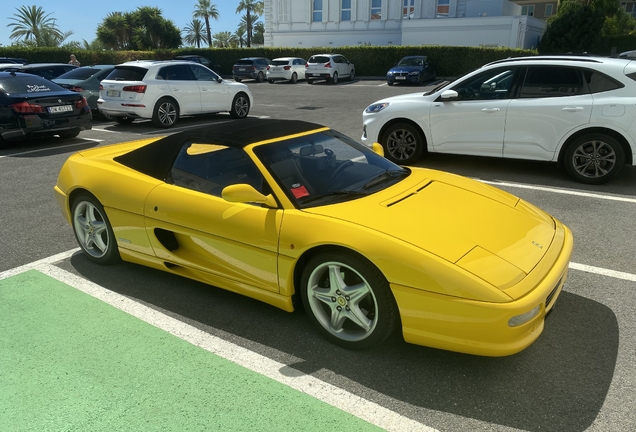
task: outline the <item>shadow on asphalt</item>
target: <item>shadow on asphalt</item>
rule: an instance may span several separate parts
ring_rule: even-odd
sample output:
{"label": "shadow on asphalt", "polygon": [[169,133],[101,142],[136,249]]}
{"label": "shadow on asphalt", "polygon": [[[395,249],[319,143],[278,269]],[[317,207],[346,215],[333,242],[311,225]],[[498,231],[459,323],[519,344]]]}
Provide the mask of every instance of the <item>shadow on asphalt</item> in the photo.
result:
{"label": "shadow on asphalt", "polygon": [[289,363],[290,358],[304,359],[288,366],[352,391],[351,381],[373,390],[360,395],[373,401],[374,391],[411,405],[411,409],[400,414],[413,417],[412,406],[454,414],[487,422],[532,431],[583,431],[591,425],[603,405],[613,376],[618,351],[619,331],[616,317],[609,308],[599,303],[565,291],[561,294],[554,311],[547,319],[545,331],[532,346],[517,355],[501,358],[477,357],[407,344],[398,332],[379,347],[365,351],[350,351],[334,346],[319,336],[301,310],[291,314],[246,297],[166,273],[128,263],[105,267],[95,265],[81,254],[75,254],[64,266],[101,286],[137,300],[209,333],[251,349],[280,362]]}

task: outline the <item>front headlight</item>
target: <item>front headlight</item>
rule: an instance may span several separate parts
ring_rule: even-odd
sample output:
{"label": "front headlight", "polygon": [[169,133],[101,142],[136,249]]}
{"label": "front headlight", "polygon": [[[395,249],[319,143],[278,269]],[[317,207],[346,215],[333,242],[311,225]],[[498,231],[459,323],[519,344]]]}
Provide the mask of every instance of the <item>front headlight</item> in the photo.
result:
{"label": "front headlight", "polygon": [[418,75],[421,73],[418,71],[413,71],[415,72],[410,72],[409,75],[412,76]]}
{"label": "front headlight", "polygon": [[381,111],[390,105],[388,104],[390,103],[377,103],[375,104],[369,105],[365,110],[366,113],[376,113]]}

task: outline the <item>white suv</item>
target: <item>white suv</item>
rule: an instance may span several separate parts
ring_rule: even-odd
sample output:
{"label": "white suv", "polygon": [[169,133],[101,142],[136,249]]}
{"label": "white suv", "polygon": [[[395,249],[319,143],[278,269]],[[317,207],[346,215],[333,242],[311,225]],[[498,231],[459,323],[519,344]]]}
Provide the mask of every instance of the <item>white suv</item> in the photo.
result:
{"label": "white suv", "polygon": [[334,84],[338,82],[339,78],[347,78],[352,81],[355,75],[355,68],[353,64],[343,56],[339,54],[318,54],[310,57],[305,66],[305,77],[308,83],[312,84],[314,80],[326,80]]}
{"label": "white suv", "polygon": [[604,183],[618,174],[624,164],[636,164],[636,61],[589,56],[537,56],[496,61],[470,73],[449,84],[445,83],[426,93],[415,93],[383,99],[368,106],[364,111],[362,141],[369,147],[376,141],[383,145],[387,159],[402,164],[413,164],[426,152],[450,153],[559,162],[576,181],[591,184]]}
{"label": "white suv", "polygon": [[137,118],[151,119],[156,126],[165,128],[172,127],[180,116],[206,113],[229,112],[233,118],[246,118],[253,103],[252,93],[246,85],[224,80],[208,68],[190,61],[134,61],[118,65],[101,83],[98,104],[100,111],[112,117],[119,123],[130,123]]}

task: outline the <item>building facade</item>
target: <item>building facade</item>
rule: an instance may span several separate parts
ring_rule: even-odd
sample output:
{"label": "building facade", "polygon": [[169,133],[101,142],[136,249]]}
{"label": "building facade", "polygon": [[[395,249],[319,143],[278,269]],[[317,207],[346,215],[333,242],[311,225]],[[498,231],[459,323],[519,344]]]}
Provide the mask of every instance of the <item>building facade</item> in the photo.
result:
{"label": "building facade", "polygon": [[265,46],[314,47],[365,45],[437,45],[460,46],[496,46],[518,48],[532,48],[537,46],[546,26],[545,22],[530,15],[522,15],[522,7],[507,0],[264,0]]}
{"label": "building facade", "polygon": [[546,20],[550,17],[556,14],[557,10],[558,2],[554,0],[511,0],[516,4],[522,7],[521,11],[521,15],[525,15],[534,17],[539,19]]}

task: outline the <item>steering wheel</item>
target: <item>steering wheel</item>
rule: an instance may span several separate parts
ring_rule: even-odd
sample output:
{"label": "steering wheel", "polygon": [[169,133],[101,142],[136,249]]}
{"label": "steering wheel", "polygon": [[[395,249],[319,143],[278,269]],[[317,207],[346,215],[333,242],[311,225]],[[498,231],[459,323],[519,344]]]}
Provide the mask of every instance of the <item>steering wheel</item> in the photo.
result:
{"label": "steering wheel", "polygon": [[335,169],[331,176],[329,180],[329,183],[335,183],[335,180],[343,173],[345,169],[354,164],[352,160],[347,160]]}

